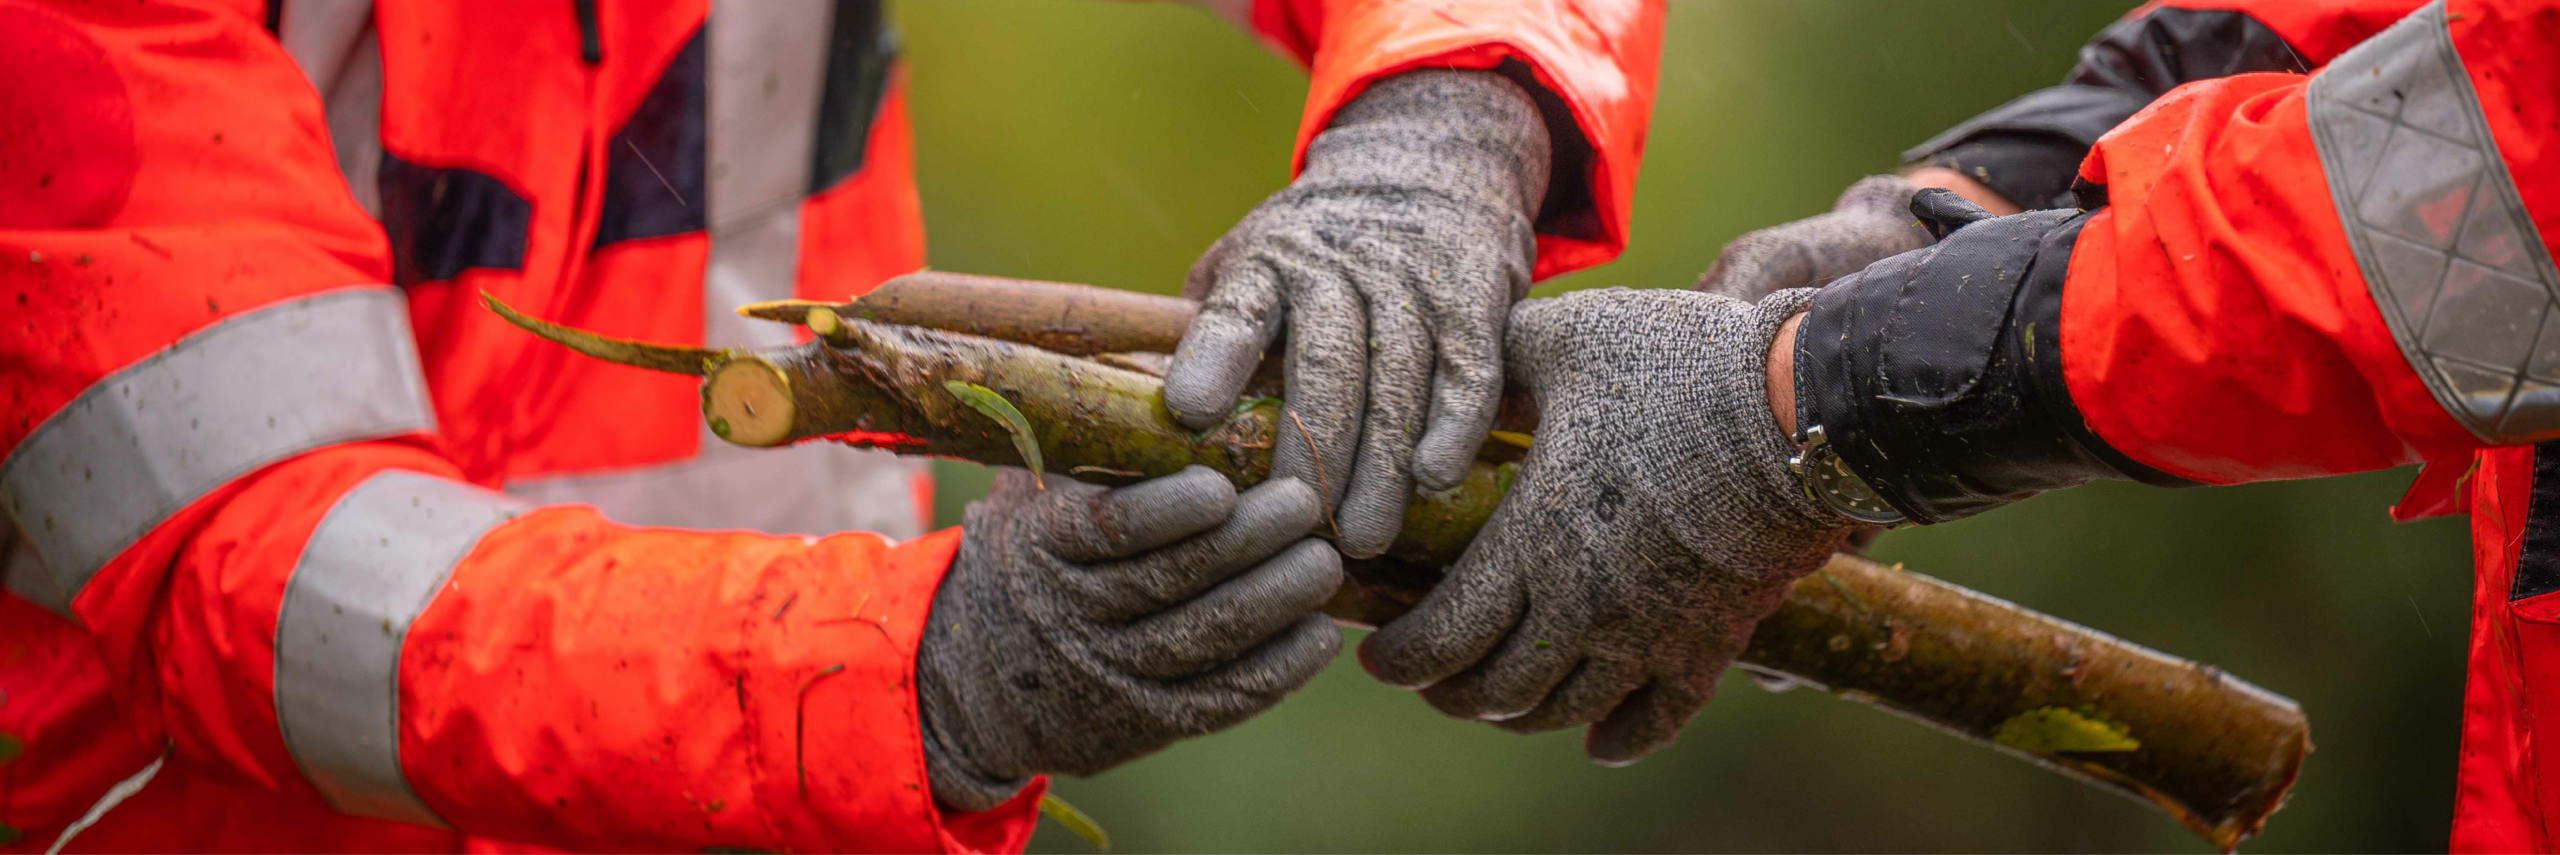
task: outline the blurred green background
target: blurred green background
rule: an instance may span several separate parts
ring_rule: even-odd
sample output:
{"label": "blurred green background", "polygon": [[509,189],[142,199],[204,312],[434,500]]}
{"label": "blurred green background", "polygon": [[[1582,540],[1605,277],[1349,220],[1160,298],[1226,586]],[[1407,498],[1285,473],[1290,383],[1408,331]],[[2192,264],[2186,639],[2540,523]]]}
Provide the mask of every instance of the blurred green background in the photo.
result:
{"label": "blurred green background", "polygon": [[[2203,850],[2201,843],[2154,811],[1879,712],[1809,692],[1767,695],[1736,676],[1675,747],[1629,769],[1602,769],[1581,758],[1578,732],[1524,738],[1437,715],[1418,699],[1368,680],[1347,655],[1309,688],[1257,721],[1057,790],[1106,824],[1122,851]],[[2260,851],[2442,849],[2450,813],[2470,578],[2458,522],[2391,526],[2383,513],[2409,479],[2406,471],[2319,482],[2173,492],[2103,484],[1950,525],[1888,534],[1876,555],[2175,653],[2213,663],[2303,703],[2318,743],[2291,804],[2249,848]],[[1305,87],[1301,71],[1210,15],[1175,5],[1002,0],[899,3],[908,50],[923,193],[936,268],[1174,292],[1192,258],[1266,194],[1282,186]],[[1857,176],[1894,167],[1898,151],[1979,110],[2060,78],[2080,42],[2130,5],[2026,0],[1963,3],[1701,1],[1674,3],[1630,248],[1622,261],[1544,287],[1686,286],[1728,240],[1752,228],[1815,213]],[[985,485],[982,470],[944,463],[940,509],[946,522]],[[1034,850],[1088,852],[1084,842],[1044,824]]]}

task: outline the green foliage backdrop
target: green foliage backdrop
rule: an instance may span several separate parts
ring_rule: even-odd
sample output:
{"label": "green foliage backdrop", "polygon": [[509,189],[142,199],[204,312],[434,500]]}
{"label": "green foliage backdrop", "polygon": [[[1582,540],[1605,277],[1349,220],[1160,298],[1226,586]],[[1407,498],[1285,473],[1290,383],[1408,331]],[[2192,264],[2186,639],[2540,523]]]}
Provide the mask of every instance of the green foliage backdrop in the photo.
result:
{"label": "green foliage backdrop", "polygon": [[[1601,769],[1580,758],[1578,733],[1520,737],[1435,715],[1417,697],[1370,682],[1347,656],[1308,689],[1260,720],[1058,790],[1106,824],[1124,851],[2201,850],[2196,841],[2151,811],[1912,724],[1809,692],[1769,695],[1736,677],[1676,747],[1630,769]],[[2450,812],[2469,584],[2460,524],[2389,525],[2384,515],[2408,472],[2318,482],[2165,492],[2112,484],[2045,498],[1967,522],[1888,535],[1879,556],[2235,672],[2305,703],[2318,746],[2291,805],[2252,848],[2261,851],[2440,849]],[[1300,70],[1209,15],[1176,5],[1028,0],[909,0],[895,11],[905,34],[934,266],[1171,293],[1194,256],[1264,195],[1282,186],[1305,87]],[[1893,167],[1899,150],[1966,116],[2062,75],[2082,39],[2123,11],[2119,4],[2023,0],[1946,4],[1684,0],[1674,5],[1630,250],[1622,261],[1542,287],[1686,286],[1727,240],[1751,228],[1817,212],[1856,176]],[[983,471],[945,464],[940,506],[946,523],[985,485]],[[1047,825],[1033,843],[1036,850],[1085,852],[1084,842]]]}

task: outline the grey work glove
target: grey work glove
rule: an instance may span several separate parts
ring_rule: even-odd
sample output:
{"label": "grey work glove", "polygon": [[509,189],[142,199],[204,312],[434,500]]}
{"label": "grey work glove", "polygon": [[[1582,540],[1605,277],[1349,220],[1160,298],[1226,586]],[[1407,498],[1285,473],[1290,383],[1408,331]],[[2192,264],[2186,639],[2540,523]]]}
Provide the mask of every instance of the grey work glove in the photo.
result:
{"label": "grey work glove", "polygon": [[1255,366],[1286,325],[1286,402],[1272,472],[1319,486],[1335,514],[1337,548],[1354,558],[1380,555],[1394,539],[1415,484],[1442,490],[1460,481],[1490,427],[1502,387],[1500,344],[1508,309],[1528,290],[1534,252],[1533,215],[1545,192],[1550,154],[1548,134],[1529,95],[1493,71],[1422,70],[1381,80],[1344,108],[1311,144],[1299,179],[1252,211],[1194,265],[1185,292],[1202,300],[1201,310],[1174,354],[1164,384],[1164,402],[1185,425],[1204,430],[1228,417]]}
{"label": "grey work glove", "polygon": [[1750,232],[1725,245],[1714,265],[1692,288],[1752,302],[1779,289],[1822,286],[1883,259],[1929,245],[1934,240],[1911,211],[1912,199],[1921,188],[1898,176],[1884,175],[1865,177],[1842,193],[1831,212]]}
{"label": "grey work glove", "polygon": [[1851,526],[1804,495],[1786,463],[1794,447],[1780,432],[1765,398],[1765,358],[1781,322],[1810,303],[1811,289],[1779,291],[1756,305],[1692,291],[1608,289],[1522,303],[1507,333],[1509,370],[1537,398],[1541,421],[1511,491],[1456,565],[1413,611],[1376,631],[1359,649],[1364,666],[1385,683],[1414,688],[1443,712],[1526,733],[1589,724],[1585,751],[1602,764],[1626,764],[1667,745],[1711,697],[1716,681],[1795,580],[1823,563]]}
{"label": "grey work glove", "polygon": [[1321,516],[1316,492],[1293,479],[1273,479],[1239,495],[1223,476],[1196,465],[1173,475],[1113,490],[1052,476],[1043,492],[1019,469],[1001,473],[989,497],[968,507],[959,554],[935,596],[918,657],[918,690],[929,777],[937,803],[950,810],[977,811],[1001,805],[1039,773],[1090,775],[1169,745],[1243,722],[1307,682],[1339,652],[1340,632],[1318,609],[1341,582],[1340,559],[1324,542],[1307,537]]}

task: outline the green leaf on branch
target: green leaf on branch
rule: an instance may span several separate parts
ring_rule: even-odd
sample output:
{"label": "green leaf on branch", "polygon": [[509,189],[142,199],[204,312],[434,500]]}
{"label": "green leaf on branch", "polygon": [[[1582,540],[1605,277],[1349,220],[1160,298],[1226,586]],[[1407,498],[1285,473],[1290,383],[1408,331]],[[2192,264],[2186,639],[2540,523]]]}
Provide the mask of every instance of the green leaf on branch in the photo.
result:
{"label": "green leaf on branch", "polygon": [[1038,488],[1045,491],[1044,466],[1037,435],[1027,418],[1007,399],[987,387],[959,381],[947,381],[943,384],[949,392],[969,407],[1003,426],[1010,435],[1015,448],[1034,476]]}
{"label": "green leaf on branch", "polygon": [[23,752],[23,742],[12,734],[0,731],[0,764],[8,763],[18,758]]}
{"label": "green leaf on branch", "polygon": [[1042,813],[1069,831],[1084,839],[1098,850],[1107,851],[1111,848],[1108,833],[1093,819],[1053,793],[1046,793],[1040,798],[1038,806]]}
{"label": "green leaf on branch", "polygon": [[1994,732],[1993,739],[1999,745],[2034,754],[2131,752],[2140,748],[2140,742],[2132,737],[2127,726],[2107,719],[2094,711],[2048,706],[2021,713],[2001,723]]}

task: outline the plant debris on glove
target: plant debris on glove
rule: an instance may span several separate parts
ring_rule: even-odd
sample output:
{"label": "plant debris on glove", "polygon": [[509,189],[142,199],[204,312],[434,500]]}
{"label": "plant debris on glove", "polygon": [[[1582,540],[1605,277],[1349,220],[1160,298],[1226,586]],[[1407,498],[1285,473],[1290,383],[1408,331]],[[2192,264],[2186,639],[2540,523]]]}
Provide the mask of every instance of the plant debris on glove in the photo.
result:
{"label": "plant debris on glove", "polygon": [[1195,465],[1173,475],[1113,490],[1058,477],[1041,491],[1022,469],[1001,472],[989,497],[968,507],[959,554],[936,593],[916,664],[923,735],[933,795],[946,810],[977,811],[1001,805],[1039,773],[1090,775],[1169,745],[1243,722],[1308,681],[1339,652],[1340,631],[1317,611],[1343,579],[1339,556],[1311,533],[1321,514],[1317,493],[1295,479],[1273,478],[1240,495],[1222,475]]}
{"label": "plant debris on glove", "polygon": [[1385,683],[1418,688],[1435,709],[1525,733],[1590,724],[1585,751],[1602,763],[1630,763],[1668,744],[1711,697],[1717,679],[1797,578],[1821,565],[1851,527],[1805,494],[1786,464],[1794,445],[1780,433],[1765,396],[1766,355],[1781,323],[1810,302],[1811,290],[1779,291],[1756,305],[1692,291],[1608,289],[1522,303],[1512,316],[1508,338],[1509,370],[1538,400],[1541,424],[1511,491],[1456,565],[1413,611],[1376,631],[1359,649],[1364,666]]}
{"label": "plant debris on glove", "polygon": [[1843,192],[1830,212],[1750,232],[1727,244],[1710,270],[1692,288],[1752,302],[1780,289],[1822,286],[1883,259],[1929,245],[1934,240],[1911,211],[1912,200],[1921,188],[1898,176],[1883,175],[1864,178]]}
{"label": "plant debris on glove", "polygon": [[1509,307],[1527,292],[1535,251],[1532,218],[1545,193],[1551,143],[1534,102],[1515,83],[1491,71],[1420,70],[1379,81],[1341,111],[1308,148],[1304,171],[1290,187],[1270,197],[1207,251],[1190,272],[1185,292],[1203,302],[1165,374],[1164,401],[1183,424],[1206,430],[1226,417],[1261,357],[1286,325],[1285,379],[1289,393],[1271,471],[1318,486],[1331,508],[1343,554],[1375,557],[1394,540],[1414,485],[1443,490],[1459,483],[1490,427],[1502,388],[1500,347]]}

